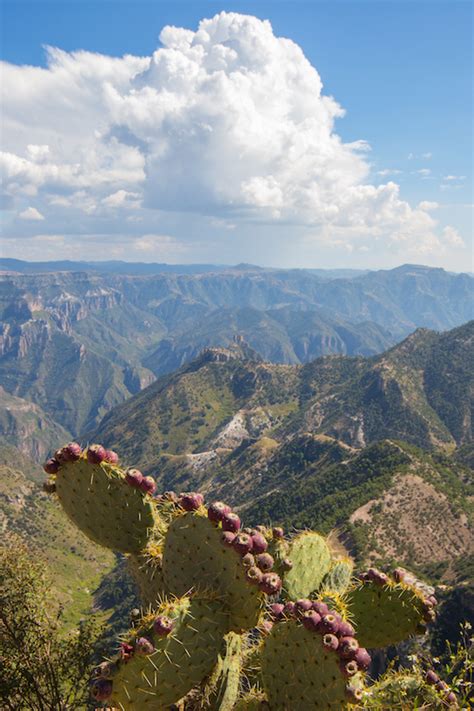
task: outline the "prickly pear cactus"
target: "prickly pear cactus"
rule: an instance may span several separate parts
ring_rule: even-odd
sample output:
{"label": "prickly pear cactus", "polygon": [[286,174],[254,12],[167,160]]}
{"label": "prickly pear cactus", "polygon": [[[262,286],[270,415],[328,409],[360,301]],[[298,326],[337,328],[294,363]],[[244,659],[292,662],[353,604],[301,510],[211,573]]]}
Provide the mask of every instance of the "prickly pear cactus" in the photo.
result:
{"label": "prickly pear cactus", "polygon": [[348,588],[352,578],[354,569],[354,563],[352,559],[346,557],[333,562],[329,571],[323,578],[321,589],[340,593],[344,593]]}
{"label": "prickly pear cactus", "polygon": [[155,524],[154,504],[150,496],[144,490],[127,482],[127,475],[120,467],[104,458],[98,461],[98,457],[91,457],[90,449],[79,455],[77,459],[59,460],[55,479],[55,490],[61,504],[68,517],[88,537],[101,545],[123,553],[137,553],[146,545],[149,535]]}
{"label": "prickly pear cactus", "polygon": [[330,628],[321,624],[321,619],[317,612],[309,610],[301,617],[291,617],[284,619],[274,626],[267,638],[262,653],[262,676],[271,711],[308,711],[308,709],[343,709],[348,702],[358,703],[362,694],[363,680],[357,663],[354,659],[359,644],[352,637],[353,647],[335,634],[324,631]]}
{"label": "prickly pear cactus", "polygon": [[148,546],[142,553],[137,554],[133,554],[128,557],[128,566],[132,576],[136,583],[140,593],[140,597],[144,606],[149,606],[154,607],[164,599],[170,593],[164,582],[162,568],[162,557],[161,548],[152,546]]}
{"label": "prickly pear cactus", "polygon": [[159,606],[155,613],[144,618],[141,624],[134,628],[123,645],[121,659],[116,660],[116,668],[111,676],[112,692],[107,704],[129,711],[137,711],[148,708],[159,711],[178,701],[212,671],[222,646],[223,637],[228,624],[227,615],[218,600],[186,597]]}
{"label": "prickly pear cactus", "polygon": [[296,536],[288,545],[285,557],[292,566],[283,574],[283,587],[290,601],[308,597],[314,591],[318,590],[325,576],[329,572],[332,562],[331,553],[325,539],[315,532],[307,531]]}
{"label": "prickly pear cactus", "polygon": [[370,688],[370,693],[365,697],[364,708],[373,710],[388,709],[392,711],[405,711],[409,709],[429,709],[435,711],[458,708],[457,700],[455,695],[446,683],[442,682],[434,672],[430,671],[424,676],[418,671],[403,671],[395,672],[391,671],[386,674]]}
{"label": "prickly pear cactus", "polygon": [[244,642],[242,635],[231,632],[226,635],[223,651],[219,658],[212,674],[205,685],[198,709],[209,711],[233,711],[239,695],[239,688],[241,671],[242,649]]}
{"label": "prickly pear cactus", "polygon": [[175,595],[181,595],[190,590],[211,590],[220,595],[230,615],[230,629],[237,631],[248,629],[257,625],[264,603],[264,596],[259,588],[260,579],[254,582],[249,579],[248,568],[244,567],[241,555],[232,544],[226,543],[221,527],[210,521],[202,511],[184,512],[173,520],[169,527],[163,552],[163,578],[166,585]]}
{"label": "prickly pear cactus", "polygon": [[416,634],[423,634],[426,630],[426,624],[434,618],[433,604],[424,598],[423,594],[416,588],[403,582],[397,583],[379,571],[371,568],[357,584],[348,591],[347,600],[349,611],[361,642],[365,646],[371,648],[383,647],[396,644]]}

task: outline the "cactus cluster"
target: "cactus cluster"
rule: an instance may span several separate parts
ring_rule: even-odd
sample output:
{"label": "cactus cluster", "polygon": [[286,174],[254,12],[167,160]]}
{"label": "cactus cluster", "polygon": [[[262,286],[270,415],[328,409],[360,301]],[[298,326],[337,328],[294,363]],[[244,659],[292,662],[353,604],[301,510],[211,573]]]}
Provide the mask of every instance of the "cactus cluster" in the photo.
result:
{"label": "cactus cluster", "polygon": [[[44,491],[56,494],[67,515],[89,538],[104,546],[125,554],[142,598],[143,610],[134,612],[134,624],[118,646],[117,654],[97,667],[90,688],[94,701],[124,711],[171,709],[175,703],[187,711],[292,710],[363,708],[376,689],[366,677],[371,661],[367,648],[383,647],[424,632],[434,616],[435,598],[425,598],[417,588],[406,583],[400,570],[388,576],[373,568],[354,577],[352,559],[335,557],[325,537],[307,530],[288,539],[281,528],[244,528],[238,515],[222,501],[206,504],[201,493],[157,493],[155,481],[135,469],[122,469],[116,454],[97,444],[84,449],[72,442],[56,452],[43,466],[49,476]],[[437,680],[429,688],[444,697],[443,703],[456,704],[450,690],[436,688]]]}

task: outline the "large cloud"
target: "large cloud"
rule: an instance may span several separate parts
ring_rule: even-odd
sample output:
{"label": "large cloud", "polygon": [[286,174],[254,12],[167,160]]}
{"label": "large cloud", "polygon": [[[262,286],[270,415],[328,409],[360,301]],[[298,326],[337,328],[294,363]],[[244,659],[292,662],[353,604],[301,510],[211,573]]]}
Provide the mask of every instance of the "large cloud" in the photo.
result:
{"label": "large cloud", "polygon": [[[422,201],[415,209],[400,197],[398,185],[392,182],[377,186],[370,184],[366,142],[344,143],[334,130],[334,121],[345,113],[333,98],[323,95],[321,77],[293,41],[275,36],[269,22],[233,13],[222,13],[200,23],[197,31],[165,26],[160,35],[161,47],[149,58],[125,56],[119,59],[86,52],[67,53],[49,48],[47,69],[3,65],[6,151],[1,162],[7,203],[16,208],[16,217],[35,200],[36,211],[51,222],[51,230],[57,234],[70,209],[83,213],[82,231],[97,231],[97,220],[114,232],[114,215],[122,235],[124,213],[129,215],[129,221],[145,219],[153,229],[151,214],[192,213],[211,217],[210,225],[227,220],[238,225],[281,224],[307,229],[305,240],[350,244],[362,239],[381,239],[421,254],[459,244],[452,231],[441,230]],[[130,217],[130,213],[141,210],[145,218]]]}

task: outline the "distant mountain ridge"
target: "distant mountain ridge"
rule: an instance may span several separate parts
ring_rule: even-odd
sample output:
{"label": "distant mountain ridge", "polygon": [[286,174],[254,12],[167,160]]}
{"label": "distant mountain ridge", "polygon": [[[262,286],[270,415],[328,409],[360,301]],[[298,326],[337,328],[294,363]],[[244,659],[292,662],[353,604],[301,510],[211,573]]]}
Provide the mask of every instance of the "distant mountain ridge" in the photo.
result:
{"label": "distant mountain ridge", "polygon": [[[266,360],[278,363],[299,364],[329,353],[370,356],[382,352],[420,326],[443,330],[462,324],[472,315],[472,278],[467,275],[451,275],[442,270],[409,265],[393,270],[348,275],[321,275],[307,270],[270,270],[248,265],[205,271],[206,265],[200,273],[164,273],[145,275],[89,272],[9,273],[0,275],[0,384],[8,395],[33,403],[74,437],[94,427],[108,411],[165,373],[171,372],[196,356],[204,347],[228,347],[235,335],[240,335]],[[21,432],[29,430],[17,419],[17,440],[9,428],[9,441],[24,449]],[[0,433],[6,435],[5,418],[0,418]]]}
{"label": "distant mountain ridge", "polygon": [[[240,507],[249,522],[284,522],[299,527],[340,528],[347,544],[363,561],[388,560],[402,562],[434,574],[456,575],[448,559],[471,554],[474,546],[471,497],[474,493],[472,471],[455,456],[459,446],[466,451],[472,440],[472,420],[474,396],[474,320],[462,326],[441,334],[421,328],[393,348],[375,357],[324,356],[304,366],[269,364],[239,340],[227,348],[211,348],[173,374],[163,376],[140,393],[110,412],[88,439],[105,443],[121,452],[124,461],[156,477],[160,489],[197,490]],[[439,540],[449,530],[449,545]]]}

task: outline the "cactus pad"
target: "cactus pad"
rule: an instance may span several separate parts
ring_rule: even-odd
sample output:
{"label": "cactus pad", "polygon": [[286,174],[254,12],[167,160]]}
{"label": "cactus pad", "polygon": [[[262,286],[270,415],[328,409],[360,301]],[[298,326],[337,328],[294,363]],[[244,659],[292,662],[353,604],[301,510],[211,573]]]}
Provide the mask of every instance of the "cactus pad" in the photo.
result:
{"label": "cactus pad", "polygon": [[151,498],[140,490],[127,484],[123,470],[118,466],[105,462],[98,464],[90,464],[84,455],[76,461],[62,463],[56,476],[56,492],[67,515],[90,539],[101,545],[123,553],[137,553],[146,545],[149,535],[155,524],[154,504]]}
{"label": "cactus pad", "polygon": [[133,554],[128,557],[128,566],[134,580],[138,587],[142,604],[146,606],[156,607],[157,602],[160,602],[169,592],[164,582],[162,571],[162,556],[160,550],[153,547],[149,547],[143,553],[137,554]]}
{"label": "cactus pad", "polygon": [[354,566],[354,561],[350,558],[344,558],[340,560],[334,561],[331,568],[322,580],[322,590],[328,590],[343,594],[349,586],[353,574]]}
{"label": "cactus pad", "polygon": [[303,532],[294,538],[288,546],[288,557],[291,561],[292,565],[291,569],[284,573],[283,580],[283,587],[289,599],[294,600],[308,597],[311,593],[319,588],[325,575],[329,572],[332,560],[330,551],[325,539],[319,534],[312,532]]}
{"label": "cactus pad", "polygon": [[217,659],[228,622],[227,616],[218,602],[212,599],[196,598],[183,598],[170,603],[164,603],[157,609],[157,614],[166,616],[173,622],[173,629],[168,635],[162,636],[154,631],[153,622],[156,618],[156,614],[144,618],[143,623],[134,629],[127,642],[134,649],[137,640],[144,637],[150,641],[155,650],[150,654],[140,654],[135,650],[127,660],[121,659],[117,664],[117,670],[112,679],[113,689],[109,704],[125,711],[138,711],[148,708],[152,711],[161,711],[178,701],[210,673]]}
{"label": "cactus pad", "polygon": [[[344,709],[347,702],[346,691],[348,680],[341,671],[338,652],[324,647],[322,635],[309,631],[298,621],[291,619],[275,625],[266,640],[262,655],[262,673],[264,685],[272,711],[299,711],[335,709]],[[350,680],[351,687],[362,686],[362,680],[358,671]]]}
{"label": "cactus pad", "polygon": [[225,637],[225,646],[222,655],[219,656],[218,661],[213,672],[206,685],[200,707],[209,711],[233,711],[239,695],[239,687],[241,668],[241,656],[243,639],[241,635],[231,632]]}
{"label": "cactus pad", "polygon": [[240,698],[232,711],[266,711],[270,708],[262,691],[252,690]]}
{"label": "cactus pad", "polygon": [[177,516],[169,527],[163,552],[163,575],[165,584],[172,593],[179,596],[191,590],[202,591],[210,590],[220,596],[230,614],[230,630],[238,631],[256,626],[262,609],[264,596],[257,587],[248,582],[241,558],[235,550],[222,544],[222,531],[199,512],[189,512]]}
{"label": "cactus pad", "polygon": [[356,629],[357,637],[362,646],[370,648],[377,648],[397,644],[411,636],[415,635],[424,623],[424,601],[423,596],[416,588],[402,583],[398,584],[389,580],[386,584],[382,585],[372,581],[365,581],[349,590],[347,599],[351,620]]}

